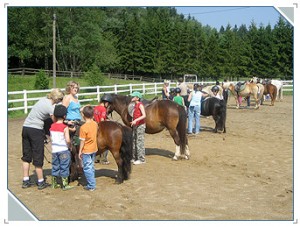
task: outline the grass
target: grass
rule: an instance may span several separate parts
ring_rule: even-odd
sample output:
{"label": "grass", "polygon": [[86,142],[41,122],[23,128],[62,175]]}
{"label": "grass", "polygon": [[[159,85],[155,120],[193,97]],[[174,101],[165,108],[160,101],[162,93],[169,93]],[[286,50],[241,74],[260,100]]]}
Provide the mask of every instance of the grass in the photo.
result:
{"label": "grass", "polygon": [[[35,90],[34,86],[35,82],[35,76],[25,76],[9,75],[8,78],[8,91],[14,91],[31,90]],[[87,82],[84,78],[80,78],[60,77],[56,77],[56,87],[59,88],[65,88],[67,83],[71,80],[73,80],[79,83],[81,88],[82,87],[86,87],[90,85]],[[136,84],[140,83],[144,83],[145,82],[129,80],[113,79],[105,78],[104,83],[103,85],[108,86],[116,84],[127,84],[132,83],[132,84],[136,83]],[[53,80],[50,76],[49,81],[49,89],[53,88]]]}

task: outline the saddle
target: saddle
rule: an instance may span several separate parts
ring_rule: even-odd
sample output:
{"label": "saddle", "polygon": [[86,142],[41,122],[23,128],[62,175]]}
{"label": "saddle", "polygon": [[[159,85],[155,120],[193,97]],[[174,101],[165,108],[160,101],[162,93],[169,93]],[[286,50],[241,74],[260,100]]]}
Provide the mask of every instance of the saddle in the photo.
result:
{"label": "saddle", "polygon": [[238,93],[244,90],[246,86],[246,82],[242,83],[243,82],[238,82],[235,86],[235,91]]}
{"label": "saddle", "polygon": [[[141,101],[143,104],[145,108],[146,108],[146,107],[151,105],[157,101],[158,97],[156,97],[151,100],[142,99]],[[128,105],[128,107],[127,107],[129,115],[132,117],[133,115],[134,108],[135,104],[134,102],[130,102]]]}
{"label": "saddle", "polygon": [[158,97],[155,97],[151,100],[142,99],[141,101],[143,104],[145,108],[150,105],[157,101],[158,99]]}

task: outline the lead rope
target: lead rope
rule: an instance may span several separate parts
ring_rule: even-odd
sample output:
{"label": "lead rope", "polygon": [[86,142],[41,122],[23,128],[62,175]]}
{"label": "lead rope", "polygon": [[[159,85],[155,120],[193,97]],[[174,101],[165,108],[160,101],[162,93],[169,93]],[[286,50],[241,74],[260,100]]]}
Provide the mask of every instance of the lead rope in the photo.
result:
{"label": "lead rope", "polygon": [[[44,142],[44,147],[45,147],[47,152],[51,155],[52,154],[49,150],[46,145],[48,144],[48,142],[46,139]],[[50,164],[51,163],[48,159],[45,154],[45,151],[44,154],[44,159]]]}

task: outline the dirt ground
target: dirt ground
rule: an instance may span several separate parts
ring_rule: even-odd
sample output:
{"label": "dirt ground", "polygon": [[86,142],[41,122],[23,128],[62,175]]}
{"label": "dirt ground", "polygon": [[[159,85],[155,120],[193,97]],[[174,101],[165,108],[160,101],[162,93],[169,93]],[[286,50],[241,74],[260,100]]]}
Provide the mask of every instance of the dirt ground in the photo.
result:
{"label": "dirt ground", "polygon": [[[286,96],[282,102],[276,102],[273,107],[267,102],[257,110],[252,109],[234,109],[234,99],[229,100],[227,119],[227,134],[216,133],[211,132],[214,123],[212,118],[201,118],[201,126],[202,132],[196,136],[189,136],[189,142],[191,153],[191,160],[172,161],[171,158],[175,151],[175,146],[171,137],[167,131],[145,137],[146,157],[147,164],[134,166],[129,180],[119,185],[114,184],[117,167],[110,153],[109,156],[110,165],[95,164],[97,189],[92,192],[84,191],[82,186],[77,186],[77,182],[71,183],[76,187],[69,191],[47,188],[40,191],[36,187],[21,189],[22,176],[21,159],[21,129],[24,119],[8,121],[8,189],[40,220],[284,220],[293,221],[293,100],[291,96]],[[51,166],[45,159],[44,173],[50,183]],[[49,152],[45,149],[46,158],[52,160]],[[114,115],[114,120],[121,121],[119,115]],[[36,179],[32,168],[33,179]]]}

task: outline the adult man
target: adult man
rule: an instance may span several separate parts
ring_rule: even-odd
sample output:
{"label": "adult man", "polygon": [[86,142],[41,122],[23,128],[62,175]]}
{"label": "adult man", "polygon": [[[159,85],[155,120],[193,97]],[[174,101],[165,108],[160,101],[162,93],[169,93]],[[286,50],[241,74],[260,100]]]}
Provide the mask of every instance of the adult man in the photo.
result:
{"label": "adult man", "polygon": [[181,89],[180,96],[182,96],[184,99],[185,106],[188,107],[189,105],[188,99],[188,95],[187,91],[188,89],[186,83],[184,82],[182,77],[181,76],[178,80],[178,87]]}

